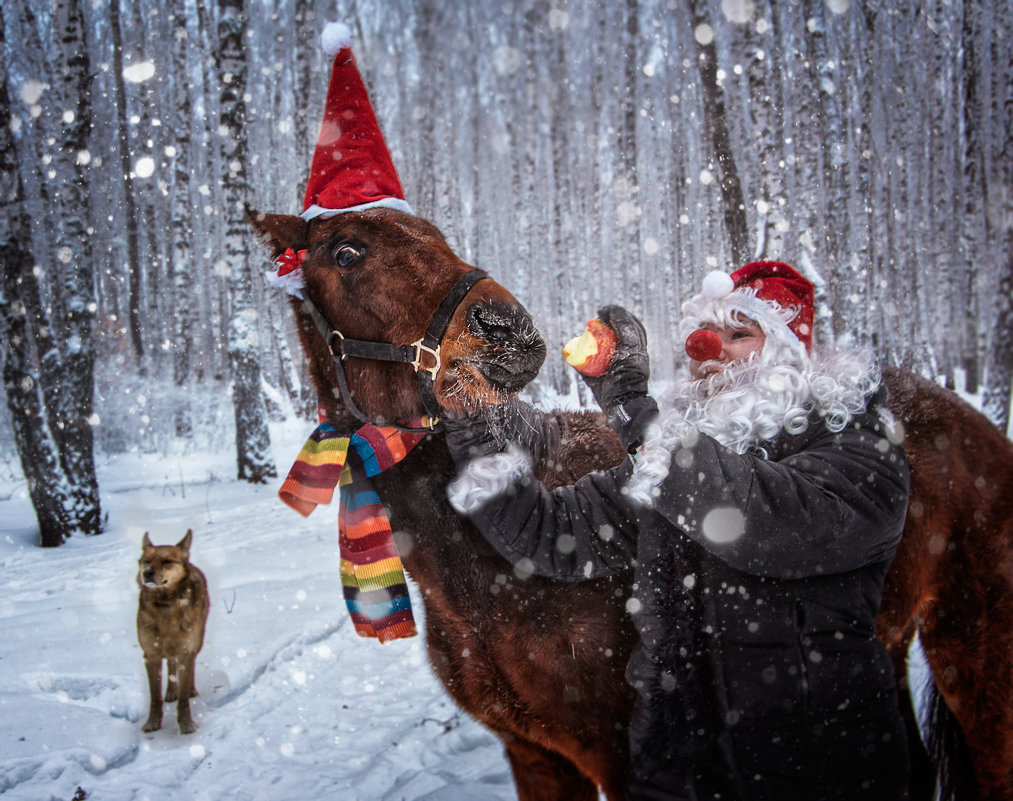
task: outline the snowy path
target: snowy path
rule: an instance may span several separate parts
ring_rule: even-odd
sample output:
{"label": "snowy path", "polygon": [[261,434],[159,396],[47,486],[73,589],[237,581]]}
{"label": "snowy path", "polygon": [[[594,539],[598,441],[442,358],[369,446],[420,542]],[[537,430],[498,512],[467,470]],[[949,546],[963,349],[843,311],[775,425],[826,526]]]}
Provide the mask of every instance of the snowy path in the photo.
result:
{"label": "snowy path", "polygon": [[[230,474],[229,454],[217,460],[193,457],[165,460],[123,457],[100,469],[103,502],[109,517],[107,533],[46,551],[32,545],[34,518],[22,486],[10,483],[0,488],[0,795],[10,799],[71,801],[80,786],[89,798],[103,801],[259,799],[278,801],[326,798],[353,801],[514,801],[516,795],[499,740],[458,711],[428,667],[421,638],[382,645],[355,637],[344,611],[337,569],[335,510],[321,509],[306,521],[277,501],[274,486],[254,487],[220,479]],[[193,559],[208,577],[213,602],[206,641],[197,666],[196,734],[183,738],[175,732],[174,705],[167,705],[163,730],[146,736],[139,729],[147,711],[147,690],[134,626],[137,592],[133,577],[144,531],[157,543],[177,542],[190,526],[195,532]],[[422,608],[417,596],[412,600],[419,620]]]}

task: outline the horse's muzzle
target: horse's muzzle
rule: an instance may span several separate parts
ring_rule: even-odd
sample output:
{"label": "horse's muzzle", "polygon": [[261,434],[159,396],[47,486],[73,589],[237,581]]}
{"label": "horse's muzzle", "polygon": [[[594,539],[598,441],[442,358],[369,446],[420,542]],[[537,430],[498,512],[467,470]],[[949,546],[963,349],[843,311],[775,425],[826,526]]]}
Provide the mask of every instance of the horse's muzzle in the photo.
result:
{"label": "horse's muzzle", "polygon": [[475,361],[475,366],[492,386],[508,393],[518,391],[533,380],[546,358],[546,345],[526,310],[522,306],[509,304],[496,300],[474,303],[466,312],[467,328],[471,334],[485,343],[481,358]]}

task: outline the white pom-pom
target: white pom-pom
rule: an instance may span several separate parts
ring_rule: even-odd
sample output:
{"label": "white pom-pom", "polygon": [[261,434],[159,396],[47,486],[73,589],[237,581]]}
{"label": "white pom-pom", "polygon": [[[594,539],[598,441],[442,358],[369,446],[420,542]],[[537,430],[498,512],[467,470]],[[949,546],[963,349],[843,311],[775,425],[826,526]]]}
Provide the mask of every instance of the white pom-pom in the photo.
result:
{"label": "white pom-pom", "polygon": [[337,22],[331,22],[326,24],[321,35],[321,43],[324,50],[327,54],[335,55],[343,49],[351,46],[351,32],[349,27],[345,23]]}
{"label": "white pom-pom", "polygon": [[303,299],[303,293],[302,291],[305,287],[303,270],[299,268],[280,277],[276,272],[269,272],[265,273],[265,277],[268,283],[287,292],[289,294],[301,300]]}
{"label": "white pom-pom", "polygon": [[702,294],[706,297],[712,299],[717,299],[722,298],[731,293],[734,288],[734,283],[730,275],[721,271],[712,271],[705,276],[702,283]]}

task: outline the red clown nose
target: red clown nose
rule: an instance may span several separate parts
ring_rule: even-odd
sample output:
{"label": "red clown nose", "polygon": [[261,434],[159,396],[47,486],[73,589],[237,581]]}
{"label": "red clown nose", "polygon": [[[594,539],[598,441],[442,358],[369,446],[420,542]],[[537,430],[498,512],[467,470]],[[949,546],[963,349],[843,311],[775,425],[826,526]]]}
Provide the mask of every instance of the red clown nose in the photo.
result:
{"label": "red clown nose", "polygon": [[717,359],[720,355],[723,346],[720,338],[715,332],[705,329],[700,329],[691,333],[687,338],[685,345],[686,351],[690,358],[700,362]]}

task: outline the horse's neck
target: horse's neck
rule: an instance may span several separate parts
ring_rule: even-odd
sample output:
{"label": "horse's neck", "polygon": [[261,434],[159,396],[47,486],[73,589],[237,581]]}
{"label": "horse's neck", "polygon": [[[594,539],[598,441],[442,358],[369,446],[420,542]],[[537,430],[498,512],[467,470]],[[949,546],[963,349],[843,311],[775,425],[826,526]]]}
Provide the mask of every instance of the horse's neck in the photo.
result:
{"label": "horse's neck", "polygon": [[[471,563],[471,570],[502,570],[502,562],[471,524],[453,511],[447,499],[447,487],[457,472],[442,434],[433,434],[418,444],[403,461],[376,478],[376,488],[390,516],[393,528],[412,539],[403,557],[407,568],[417,577],[434,572],[433,580],[442,580],[440,574],[448,569],[448,563]],[[591,471],[605,470],[621,461],[625,452],[614,433],[605,425],[602,416],[579,413],[536,413],[525,417],[523,425],[509,437],[533,455],[533,473],[550,488],[571,482]]]}
{"label": "horse's neck", "polygon": [[429,580],[442,582],[442,576],[452,565],[475,561],[479,554],[485,555],[488,548],[474,529],[453,511],[447,499],[447,488],[455,473],[454,464],[442,435],[434,434],[422,441],[399,463],[374,479],[377,491],[388,512],[393,530],[409,537],[408,547],[403,548],[402,560],[414,579],[421,584]]}

